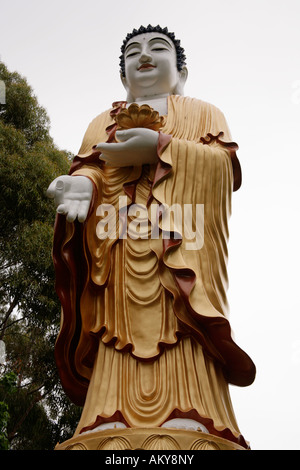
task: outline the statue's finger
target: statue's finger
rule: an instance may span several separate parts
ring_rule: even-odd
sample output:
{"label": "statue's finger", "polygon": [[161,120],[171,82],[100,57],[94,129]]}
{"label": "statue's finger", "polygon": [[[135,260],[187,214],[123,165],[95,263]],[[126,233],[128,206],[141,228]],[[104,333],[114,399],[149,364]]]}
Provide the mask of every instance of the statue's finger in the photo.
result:
{"label": "statue's finger", "polygon": [[85,201],[81,201],[78,210],[78,218],[79,222],[84,222],[86,219],[88,214],[90,203],[90,201],[84,200]]}
{"label": "statue's finger", "polygon": [[65,188],[65,184],[63,180],[58,178],[56,181],[55,188],[55,193],[54,198],[56,206],[60,206],[59,205],[64,203]]}
{"label": "statue's finger", "polygon": [[136,137],[138,134],[138,132],[136,128],[132,128],[132,129],[117,131],[116,132],[116,138],[121,142],[125,142],[131,138]]}
{"label": "statue's finger", "polygon": [[59,204],[57,207],[56,212],[59,214],[66,215],[68,212],[68,204]]}
{"label": "statue's finger", "polygon": [[79,201],[77,200],[70,202],[68,206],[68,211],[67,216],[66,218],[68,222],[72,222],[77,218],[79,205]]}
{"label": "statue's finger", "polygon": [[47,197],[52,198],[56,197],[55,196],[55,192],[57,180],[59,178],[57,178],[51,182],[46,192]]}

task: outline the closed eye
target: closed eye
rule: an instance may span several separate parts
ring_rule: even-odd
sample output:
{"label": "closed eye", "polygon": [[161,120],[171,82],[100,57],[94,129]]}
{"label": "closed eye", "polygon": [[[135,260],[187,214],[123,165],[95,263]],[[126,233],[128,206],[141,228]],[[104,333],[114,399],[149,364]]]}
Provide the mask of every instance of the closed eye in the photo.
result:
{"label": "closed eye", "polygon": [[132,57],[138,54],[140,52],[133,52],[128,54],[127,53],[126,58],[131,57]]}
{"label": "closed eye", "polygon": [[162,47],[155,47],[157,48],[153,48],[150,50],[155,51],[164,51],[169,49]]}

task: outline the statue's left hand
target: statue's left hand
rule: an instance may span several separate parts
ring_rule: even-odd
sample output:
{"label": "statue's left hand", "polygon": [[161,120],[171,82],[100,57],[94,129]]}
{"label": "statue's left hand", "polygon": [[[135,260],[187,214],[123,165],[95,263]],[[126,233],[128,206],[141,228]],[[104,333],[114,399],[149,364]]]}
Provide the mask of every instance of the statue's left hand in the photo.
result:
{"label": "statue's left hand", "polygon": [[49,186],[46,193],[49,198],[54,200],[58,213],[65,215],[68,222],[73,222],[77,217],[80,222],[84,222],[87,217],[93,192],[93,185],[91,181],[88,177],[79,175],[77,176],[63,175],[56,178]]}
{"label": "statue's left hand", "polygon": [[133,129],[118,131],[116,133],[117,143],[100,143],[95,147],[101,151],[100,159],[105,161],[109,165],[120,167],[125,166],[135,166],[149,163],[149,164],[157,162],[157,147],[159,134],[155,131],[145,128],[131,128]]}

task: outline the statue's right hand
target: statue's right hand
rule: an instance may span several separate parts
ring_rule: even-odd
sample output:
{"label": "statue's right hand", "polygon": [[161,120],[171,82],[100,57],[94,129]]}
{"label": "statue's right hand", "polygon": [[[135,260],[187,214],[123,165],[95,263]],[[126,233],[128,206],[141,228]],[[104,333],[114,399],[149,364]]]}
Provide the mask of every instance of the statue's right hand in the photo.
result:
{"label": "statue's right hand", "polygon": [[78,217],[79,222],[84,222],[88,214],[93,191],[93,185],[89,178],[82,176],[76,176],[62,175],[51,182],[46,193],[49,198],[53,199],[58,213],[66,215],[67,221],[72,222]]}

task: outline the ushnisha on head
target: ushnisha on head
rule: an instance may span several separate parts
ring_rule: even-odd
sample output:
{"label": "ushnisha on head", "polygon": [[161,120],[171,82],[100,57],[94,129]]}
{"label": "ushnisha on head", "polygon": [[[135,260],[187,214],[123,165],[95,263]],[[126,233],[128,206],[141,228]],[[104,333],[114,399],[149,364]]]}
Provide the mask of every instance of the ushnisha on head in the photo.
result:
{"label": "ushnisha on head", "polygon": [[183,88],[187,77],[186,58],[184,53],[184,49],[180,46],[180,41],[176,39],[174,33],[170,33],[167,28],[155,27],[150,25],[146,28],[142,26],[126,36],[121,48],[122,54],[120,57],[121,79],[124,86],[127,91],[128,98],[132,101],[147,97],[160,96],[174,94],[183,94]]}

